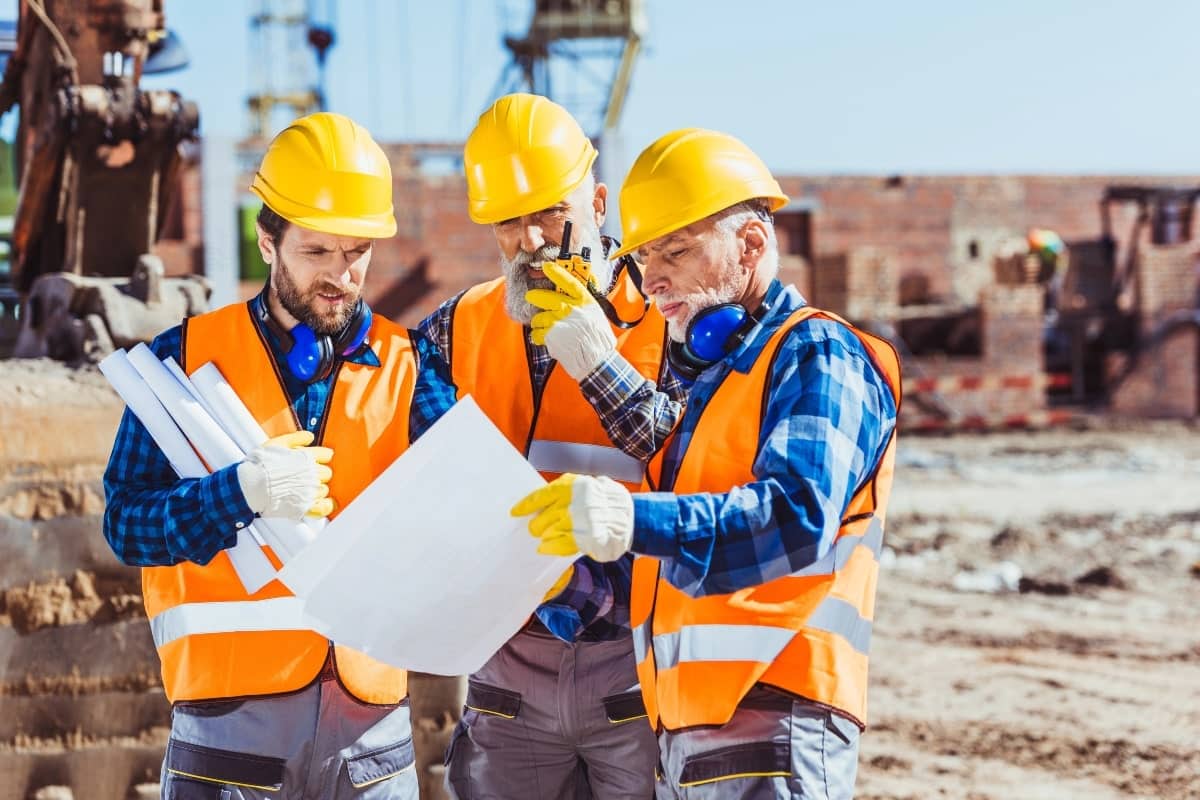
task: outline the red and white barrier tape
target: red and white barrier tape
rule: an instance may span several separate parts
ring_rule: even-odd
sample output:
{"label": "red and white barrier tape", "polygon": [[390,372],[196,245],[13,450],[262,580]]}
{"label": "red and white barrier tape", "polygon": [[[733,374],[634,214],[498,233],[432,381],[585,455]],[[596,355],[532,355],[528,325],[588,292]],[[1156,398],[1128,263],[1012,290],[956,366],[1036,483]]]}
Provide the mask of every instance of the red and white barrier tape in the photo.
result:
{"label": "red and white barrier tape", "polygon": [[1005,389],[1061,389],[1070,387],[1071,379],[1069,374],[1030,373],[1030,374],[996,375],[974,375],[919,377],[907,379],[904,383],[904,392],[914,394],[935,392],[944,394],[971,391],[995,391]]}
{"label": "red and white barrier tape", "polygon": [[952,420],[936,416],[924,415],[912,417],[902,413],[900,421],[901,430],[912,432],[923,432],[969,430],[993,430],[1035,428],[1043,428],[1058,425],[1068,424],[1076,418],[1075,412],[1062,410],[1046,410],[1008,415],[966,415]]}

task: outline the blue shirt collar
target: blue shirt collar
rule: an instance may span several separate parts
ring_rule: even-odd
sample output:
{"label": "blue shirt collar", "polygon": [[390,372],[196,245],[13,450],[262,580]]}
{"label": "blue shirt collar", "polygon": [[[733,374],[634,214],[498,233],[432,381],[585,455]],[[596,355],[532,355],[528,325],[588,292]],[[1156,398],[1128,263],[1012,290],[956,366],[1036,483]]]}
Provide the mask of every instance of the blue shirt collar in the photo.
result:
{"label": "blue shirt collar", "polygon": [[756,360],[759,353],[769,339],[795,310],[807,304],[795,285],[784,286],[777,278],[770,283],[763,302],[770,306],[757,327],[748,335],[740,346],[722,360],[730,368],[741,373],[748,373]]}

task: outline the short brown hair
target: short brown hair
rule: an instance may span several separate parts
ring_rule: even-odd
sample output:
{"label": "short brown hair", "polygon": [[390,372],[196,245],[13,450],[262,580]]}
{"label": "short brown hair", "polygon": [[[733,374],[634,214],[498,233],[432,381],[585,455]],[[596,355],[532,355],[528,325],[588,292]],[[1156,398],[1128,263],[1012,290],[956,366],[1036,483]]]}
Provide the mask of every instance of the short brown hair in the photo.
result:
{"label": "short brown hair", "polygon": [[257,223],[266,233],[277,247],[281,239],[290,224],[287,220],[275,212],[264,203],[256,217]]}

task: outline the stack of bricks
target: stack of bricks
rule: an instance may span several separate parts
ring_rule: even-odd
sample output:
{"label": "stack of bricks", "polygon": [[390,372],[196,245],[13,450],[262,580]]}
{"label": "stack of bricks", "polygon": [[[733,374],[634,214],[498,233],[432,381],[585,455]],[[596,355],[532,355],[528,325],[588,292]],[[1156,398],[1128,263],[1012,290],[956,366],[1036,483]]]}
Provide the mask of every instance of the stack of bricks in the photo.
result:
{"label": "stack of bricks", "polygon": [[981,292],[983,362],[990,371],[1008,374],[1041,374],[1044,370],[1042,345],[1043,305],[1043,288],[1035,284],[993,285]]}
{"label": "stack of bricks", "polygon": [[[1140,354],[1133,371],[1115,388],[1111,400],[1112,409],[1118,413],[1136,416],[1192,418],[1200,415],[1200,335],[1195,326],[1184,326]],[[1139,335],[1144,341],[1153,335],[1158,326],[1173,314],[1196,309],[1200,294],[1200,241],[1162,247],[1147,244],[1142,251],[1138,269],[1139,293]],[[1109,374],[1115,376],[1125,372],[1126,359],[1121,356],[1109,363]]]}
{"label": "stack of bricks", "polygon": [[934,430],[946,428],[985,428],[1039,426],[1053,421],[1046,414],[1044,363],[1041,342],[1043,311],[1043,295],[1041,286],[1025,284],[1013,286],[993,285],[981,291],[982,354],[979,358],[938,356],[914,358],[908,364],[910,373],[905,382],[906,391],[915,396],[919,393],[936,393],[954,414],[948,419],[932,413],[918,401],[909,402],[902,406],[901,426],[910,430]]}
{"label": "stack of bricks", "polygon": [[850,321],[891,320],[895,318],[899,303],[899,276],[895,256],[880,247],[855,247],[848,252],[817,257],[811,276],[813,303],[822,308],[847,317]]}

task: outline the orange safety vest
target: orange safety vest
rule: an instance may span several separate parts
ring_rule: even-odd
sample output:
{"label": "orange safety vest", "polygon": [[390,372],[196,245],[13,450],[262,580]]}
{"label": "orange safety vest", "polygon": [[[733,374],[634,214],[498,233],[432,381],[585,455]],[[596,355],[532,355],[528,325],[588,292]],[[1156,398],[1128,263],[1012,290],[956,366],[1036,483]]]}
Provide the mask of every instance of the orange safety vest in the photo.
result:
{"label": "orange safety vest", "polygon": [[[278,694],[307,686],[320,672],[331,646],[326,638],[304,627],[298,598],[276,580],[248,596],[224,551],[206,566],[189,562],[141,570],[144,599],[161,664],[165,691],[170,702]],[[409,412],[415,384],[416,364],[407,331],[376,314],[367,341],[382,362],[380,368],[343,362],[336,367],[333,388],[315,441],[334,447],[330,495],[342,510],[409,446]],[[248,304],[234,304],[184,321],[182,345],[183,367],[188,374],[212,361],[270,437],[300,429],[268,343],[253,321]],[[390,704],[399,702],[407,693],[407,672],[381,663],[348,647],[332,646],[338,676],[347,690],[366,703]],[[267,554],[277,566],[279,561],[267,547]]]}
{"label": "orange safety vest", "polygon": [[[728,723],[741,700],[756,683],[772,686],[835,709],[865,724],[868,650],[885,516],[894,467],[895,439],[893,435],[875,472],[851,500],[831,549],[823,559],[788,576],[726,594],[691,597],[662,578],[658,559],[638,556],[634,564],[631,617],[639,676],[650,722],[668,730]],[[756,457],[769,374],[777,350],[789,331],[813,315],[848,324],[826,312],[807,307],[797,310],[770,339],[747,375],[731,371],[711,398],[697,424],[670,490],[678,494],[721,492],[756,480],[751,470]],[[852,328],[900,401],[899,361],[888,342]],[[648,476],[661,477],[663,449],[652,461]]]}
{"label": "orange safety vest", "polygon": [[[644,463],[615,447],[581,388],[557,363],[550,373],[539,398],[535,396],[530,369],[529,344],[523,326],[510,318],[505,307],[505,279],[501,278],[468,289],[454,306],[449,359],[459,398],[470,393],[490,420],[547,480],[566,472],[608,476],[635,490],[640,484]],[[614,328],[618,351],[647,379],[656,384],[661,370],[666,332],[665,320],[653,306],[634,328],[623,330]],[[608,298],[624,320],[641,313],[645,302],[624,269]]]}

